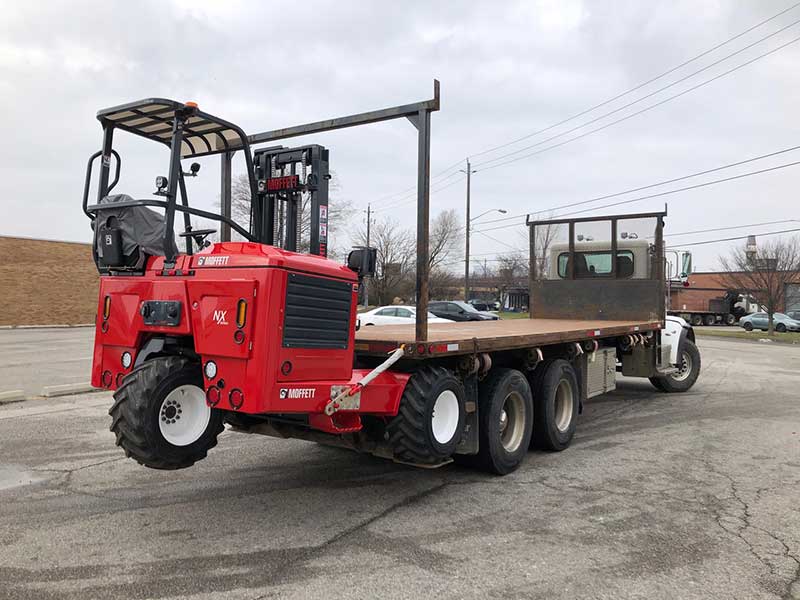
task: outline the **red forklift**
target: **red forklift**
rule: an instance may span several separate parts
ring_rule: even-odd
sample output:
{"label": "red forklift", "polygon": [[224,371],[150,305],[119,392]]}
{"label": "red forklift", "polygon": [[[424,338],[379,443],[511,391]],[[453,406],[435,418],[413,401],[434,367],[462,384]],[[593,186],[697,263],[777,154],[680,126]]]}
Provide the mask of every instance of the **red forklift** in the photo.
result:
{"label": "red forklift", "polygon": [[[456,460],[502,475],[516,469],[531,446],[556,452],[570,445],[584,400],[614,389],[616,373],[649,378],[661,391],[686,391],[698,378],[700,363],[691,328],[664,322],[663,213],[528,223],[531,237],[531,319],[443,324],[427,324],[430,116],[440,108],[437,81],[431,100],[251,135],[234,124],[204,112],[194,103],[152,98],[101,110],[97,116],[103,128],[102,148],[89,159],[82,205],[94,228],[93,255],[101,277],[91,384],[114,392],[110,428],[126,455],[149,468],[182,469],[205,457],[226,425],[232,430],[339,445],[406,463],[434,468]],[[405,117],[418,129],[416,325],[357,329],[357,297],[362,280],[375,274],[375,249],[355,248],[343,264],[327,258],[329,154],[323,146],[283,147],[278,140]],[[154,199],[112,193],[120,179],[121,158],[112,145],[115,131],[127,132],[167,146],[169,170],[155,178]],[[616,230],[625,219],[649,222],[655,233],[648,279],[630,280],[617,272]],[[608,221],[613,237],[608,256],[609,272],[594,280],[584,279],[575,265],[586,259],[575,250],[575,229],[596,221]],[[186,179],[199,175],[200,164],[182,162],[209,155],[221,155],[221,209],[218,214],[189,206]],[[536,231],[542,226],[561,228],[568,237],[563,273],[548,279],[536,254]],[[231,219],[231,160],[240,151],[244,157],[251,196],[248,225]],[[299,210],[305,197],[311,214],[309,240],[301,240]],[[191,217],[219,222],[219,241],[211,242],[215,229],[194,229]],[[100,158],[95,204],[89,204],[93,165]],[[175,238],[176,212],[182,214],[181,252]]]}

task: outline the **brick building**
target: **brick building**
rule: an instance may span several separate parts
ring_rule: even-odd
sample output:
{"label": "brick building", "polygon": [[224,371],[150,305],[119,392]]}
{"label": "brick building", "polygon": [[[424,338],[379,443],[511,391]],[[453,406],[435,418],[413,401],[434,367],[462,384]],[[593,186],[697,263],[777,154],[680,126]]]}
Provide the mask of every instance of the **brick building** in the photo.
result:
{"label": "brick building", "polygon": [[0,325],[84,324],[95,322],[99,278],[91,253],[91,244],[87,244],[0,236]]}
{"label": "brick building", "polygon": [[[673,285],[671,289],[671,301],[670,308],[674,310],[697,311],[708,310],[708,301],[723,296],[726,292],[724,272],[699,272],[690,274],[688,279],[689,287],[681,287]],[[795,278],[796,283],[787,284],[785,305],[780,308],[781,313],[790,310],[800,310],[800,272]]]}

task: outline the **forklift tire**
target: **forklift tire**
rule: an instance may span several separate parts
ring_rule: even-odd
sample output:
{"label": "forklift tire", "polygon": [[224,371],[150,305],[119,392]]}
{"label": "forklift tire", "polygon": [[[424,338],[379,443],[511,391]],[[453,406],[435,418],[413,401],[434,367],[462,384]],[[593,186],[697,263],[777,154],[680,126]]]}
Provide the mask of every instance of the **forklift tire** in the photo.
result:
{"label": "forklift tire", "polygon": [[[553,451],[561,451],[567,448],[570,444],[575,432],[580,402],[580,390],[576,373],[571,363],[563,359],[548,360],[537,368],[531,378],[534,385],[533,395],[534,413],[533,433],[531,445],[536,448]],[[540,371],[537,376],[536,371]]]}
{"label": "forklift tire", "polygon": [[694,343],[690,340],[686,339],[683,343],[681,358],[681,363],[678,372],[671,375],[649,378],[652,385],[662,392],[671,393],[676,393],[688,391],[694,384],[699,376],[701,365],[701,359],[699,351]]}
{"label": "forklift tire", "polygon": [[445,368],[433,366],[420,368],[409,379],[401,398],[398,414],[387,425],[388,440],[395,458],[399,461],[418,464],[434,464],[442,462],[450,458],[462,436],[465,422],[465,392],[461,380],[451,371]]}
{"label": "forklift tire", "polygon": [[166,356],[148,360],[128,374],[114,395],[115,401],[109,412],[112,417],[111,431],[116,434],[116,444],[124,449],[126,456],[149,468],[168,470],[185,468],[206,457],[208,450],[216,446],[218,434],[223,430],[223,411],[209,408],[206,403],[200,366],[180,356]]}
{"label": "forklift tire", "polygon": [[504,368],[496,368],[491,370],[487,378],[481,382],[479,389],[479,452],[474,458],[474,465],[497,475],[505,475],[517,469],[527,453],[533,431],[534,411],[532,395],[528,381],[520,371]]}

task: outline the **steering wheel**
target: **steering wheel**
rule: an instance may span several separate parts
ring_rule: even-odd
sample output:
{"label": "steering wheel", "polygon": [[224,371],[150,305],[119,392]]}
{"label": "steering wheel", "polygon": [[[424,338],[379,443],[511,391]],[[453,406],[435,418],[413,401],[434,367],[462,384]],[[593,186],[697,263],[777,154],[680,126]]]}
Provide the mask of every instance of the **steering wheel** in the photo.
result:
{"label": "steering wheel", "polygon": [[189,230],[179,233],[179,237],[191,237],[200,248],[206,247],[210,245],[210,242],[204,239],[210,235],[216,233],[216,229],[198,229],[196,230]]}

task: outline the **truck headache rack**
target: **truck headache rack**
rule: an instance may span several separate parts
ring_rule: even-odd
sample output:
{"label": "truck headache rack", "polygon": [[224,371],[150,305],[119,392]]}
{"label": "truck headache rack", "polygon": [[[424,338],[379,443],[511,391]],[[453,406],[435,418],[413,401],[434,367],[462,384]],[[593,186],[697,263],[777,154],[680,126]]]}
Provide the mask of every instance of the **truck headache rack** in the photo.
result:
{"label": "truck headache rack", "polygon": [[[636,213],[606,216],[533,220],[528,215],[530,264],[529,275],[530,319],[571,319],[580,314],[586,319],[609,320],[631,319],[652,322],[663,322],[665,315],[665,299],[663,229],[666,206],[663,212]],[[555,261],[558,265],[556,273],[548,269]]]}

